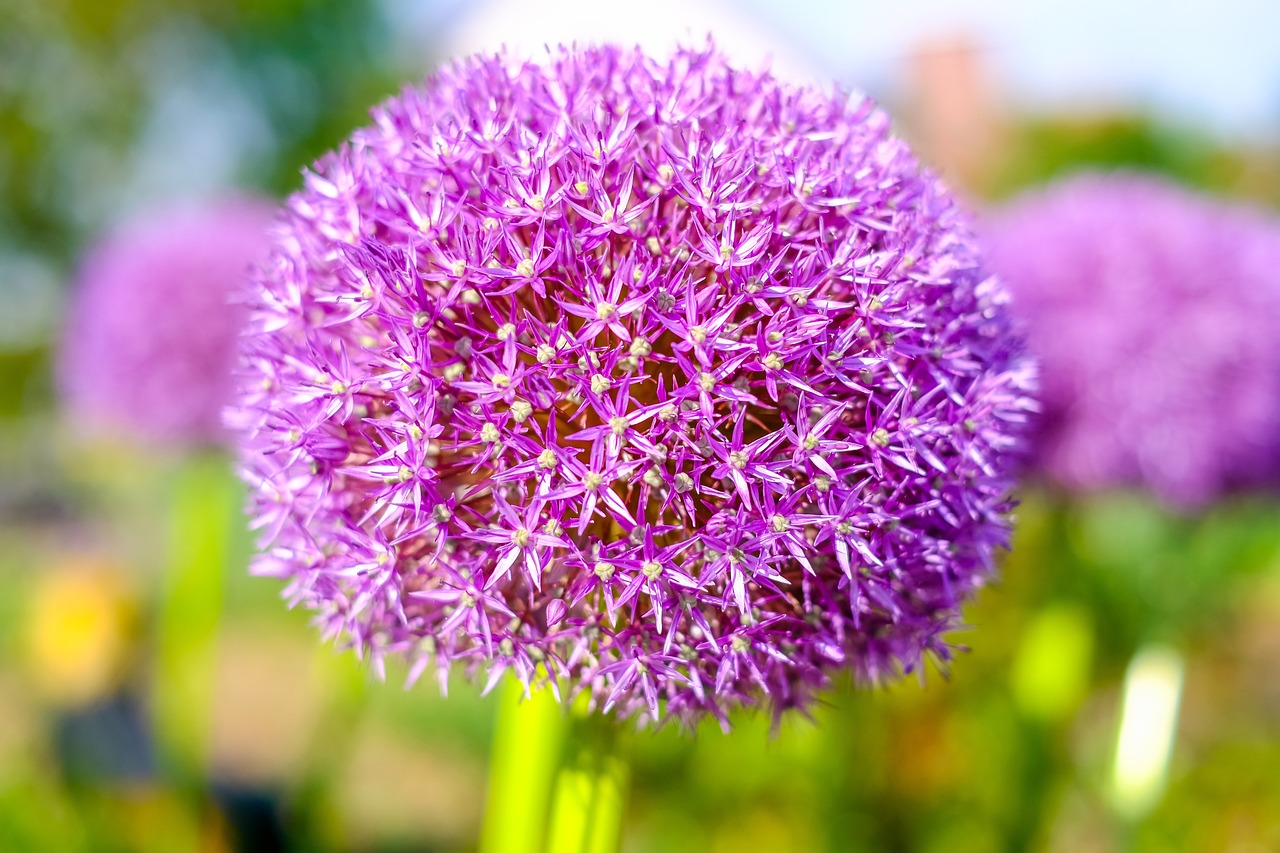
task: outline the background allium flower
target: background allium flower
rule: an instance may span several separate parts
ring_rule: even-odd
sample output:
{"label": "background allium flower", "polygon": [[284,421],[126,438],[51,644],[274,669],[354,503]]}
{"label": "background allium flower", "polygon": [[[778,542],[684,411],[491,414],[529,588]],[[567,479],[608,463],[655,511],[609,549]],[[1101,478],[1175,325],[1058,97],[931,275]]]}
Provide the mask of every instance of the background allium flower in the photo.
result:
{"label": "background allium flower", "polygon": [[142,437],[189,442],[216,440],[221,430],[222,409],[233,399],[236,340],[245,311],[231,302],[246,278],[249,266],[269,249],[273,207],[264,201],[235,197],[181,209],[154,211],[128,222],[104,238],[82,262],[58,356],[59,381],[69,415],[80,429],[118,431]]}
{"label": "background allium flower", "polygon": [[1007,326],[1002,289],[983,272],[955,202],[888,131],[889,119],[864,99],[829,96],[730,69],[713,53],[682,51],[667,64],[612,48],[553,52],[543,66],[501,58],[470,58],[385,104],[343,150],[321,161],[288,206],[287,229],[259,283],[238,421],[258,520],[269,544],[256,569],[290,580],[289,593],[380,663],[387,652],[409,656],[416,678],[431,658],[532,678],[539,663],[620,713],[689,718],[767,696],[776,709],[800,704],[839,667],[876,679],[948,650],[939,638],[1006,542],[1010,456],[1027,409],[1026,371]]}
{"label": "background allium flower", "polygon": [[1091,489],[1122,485],[1143,485],[1174,504],[1192,506],[1212,499],[1224,490],[1275,476],[1280,439],[1280,221],[1261,212],[1204,198],[1155,178],[1121,174],[1079,176],[1010,204],[988,223],[993,266],[1005,279],[1025,320],[1030,347],[1042,361],[1043,399],[1039,459],[1049,476],[1069,488]]}

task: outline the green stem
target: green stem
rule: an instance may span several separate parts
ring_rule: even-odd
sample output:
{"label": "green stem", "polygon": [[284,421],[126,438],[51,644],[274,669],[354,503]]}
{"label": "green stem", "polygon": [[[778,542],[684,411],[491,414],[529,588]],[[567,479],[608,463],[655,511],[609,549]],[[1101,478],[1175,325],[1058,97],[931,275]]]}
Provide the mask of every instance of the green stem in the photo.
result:
{"label": "green stem", "polygon": [[492,753],[488,799],[480,847],[481,853],[541,853],[552,786],[561,757],[568,721],[562,707],[548,689],[535,690],[529,699],[523,699],[523,688],[515,678],[507,677],[503,686]]}
{"label": "green stem", "polygon": [[171,772],[185,784],[200,785],[206,769],[214,675],[216,634],[222,608],[224,569],[230,554],[234,527],[239,512],[240,490],[224,457],[206,454],[187,461],[177,476],[170,508],[168,563],[163,579],[157,617],[157,645],[153,691],[156,733],[163,759]]}
{"label": "green stem", "polygon": [[546,850],[550,853],[617,853],[620,846],[622,820],[628,785],[628,766],[623,754],[621,733],[615,720],[575,713],[573,731],[567,756],[557,776]]}
{"label": "green stem", "polygon": [[322,696],[320,717],[308,737],[309,746],[304,764],[290,797],[291,850],[320,853],[342,849],[337,840],[342,834],[337,806],[338,788],[337,782],[350,763],[370,700],[367,669],[348,650],[337,650],[326,643],[319,651],[314,662],[312,680],[318,693]]}

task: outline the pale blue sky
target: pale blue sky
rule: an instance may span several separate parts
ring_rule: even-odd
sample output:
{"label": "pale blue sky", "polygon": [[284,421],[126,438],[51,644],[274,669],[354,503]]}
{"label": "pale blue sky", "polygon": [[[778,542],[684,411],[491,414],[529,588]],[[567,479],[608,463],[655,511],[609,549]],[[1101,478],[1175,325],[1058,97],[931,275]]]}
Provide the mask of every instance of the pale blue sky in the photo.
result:
{"label": "pale blue sky", "polygon": [[1170,118],[1201,126],[1225,136],[1257,136],[1280,131],[1280,0],[1218,0],[1212,4],[1179,0],[977,0],[963,3],[940,0],[526,0],[382,0],[402,37],[414,51],[425,37],[442,40],[446,49],[474,50],[530,40],[537,44],[584,39],[640,40],[660,29],[704,32],[711,21],[718,31],[752,30],[733,34],[755,45],[773,42],[784,61],[798,58],[820,74],[883,97],[893,96],[907,56],[925,39],[965,33],[985,48],[1000,83],[1017,101],[1050,109],[1098,100],[1149,107]]}
{"label": "pale blue sky", "polygon": [[874,3],[863,0],[741,0],[740,4],[785,33],[788,39],[808,48],[825,69],[845,81],[879,92],[890,88],[905,55],[924,38],[965,32],[988,50],[990,63],[1009,92],[1023,102],[1077,102],[1093,99],[1141,103],[1176,118],[1204,123],[1225,134],[1272,132],[1280,125],[1280,0],[1221,0],[1214,3],[1144,0],[980,0],[964,3],[941,0],[894,0]]}

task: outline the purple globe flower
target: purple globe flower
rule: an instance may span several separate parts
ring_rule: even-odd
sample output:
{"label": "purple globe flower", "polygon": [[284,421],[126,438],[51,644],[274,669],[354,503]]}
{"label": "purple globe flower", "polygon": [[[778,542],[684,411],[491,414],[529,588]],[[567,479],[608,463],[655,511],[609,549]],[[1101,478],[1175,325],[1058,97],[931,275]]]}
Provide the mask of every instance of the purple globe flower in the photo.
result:
{"label": "purple globe flower", "polygon": [[1025,322],[1030,347],[1042,361],[1044,410],[1037,449],[1041,466],[1052,480],[1072,490],[1139,485],[1182,508],[1202,504],[1235,487],[1258,484],[1276,476],[1280,433],[1280,221],[1261,212],[1200,197],[1156,178],[1122,175],[1081,175],[1014,202],[994,216],[988,227],[993,265],[1008,283]]}
{"label": "purple globe flower", "polygon": [[463,61],[374,111],[374,124],[320,163],[288,205],[287,230],[258,282],[238,423],[257,521],[267,532],[257,571],[289,580],[288,592],[379,664],[387,653],[408,656],[415,679],[431,660],[531,680],[548,672],[607,711],[689,721],[743,702],[799,707],[839,668],[873,680],[916,666],[924,653],[948,656],[941,636],[1007,541],[1009,471],[1028,407],[1028,371],[1008,326],[1002,287],[985,273],[955,201],[889,132],[889,119],[865,99],[830,96],[731,69],[714,52],[682,51],[667,63],[606,47],[554,51],[542,65],[484,56]]}
{"label": "purple globe flower", "polygon": [[267,252],[274,210],[267,202],[244,198],[231,198],[183,209],[155,211],[125,223],[92,249],[82,263],[58,354],[57,372],[66,407],[78,429],[91,432],[104,431],[182,443],[201,443],[219,438],[223,408],[233,400],[237,335],[245,312],[232,301],[252,262]]}

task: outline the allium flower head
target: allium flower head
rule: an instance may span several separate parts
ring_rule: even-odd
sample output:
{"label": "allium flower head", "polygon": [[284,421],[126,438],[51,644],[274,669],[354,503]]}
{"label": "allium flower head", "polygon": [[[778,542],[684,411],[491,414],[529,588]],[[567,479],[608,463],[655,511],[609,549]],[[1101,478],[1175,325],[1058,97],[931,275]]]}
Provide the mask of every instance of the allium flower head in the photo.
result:
{"label": "allium flower head", "polygon": [[252,262],[269,249],[269,230],[275,212],[267,202],[242,198],[231,198],[182,209],[154,211],[125,223],[92,249],[82,263],[58,357],[59,382],[70,417],[83,430],[120,432],[143,438],[195,443],[217,439],[221,431],[222,410],[233,398],[236,343],[244,311],[233,302]]}
{"label": "allium flower head", "polygon": [[1280,431],[1280,220],[1250,209],[1207,199],[1150,176],[1081,175],[1008,205],[988,224],[993,266],[1005,278],[1026,323],[1029,345],[1042,362],[1043,405],[1038,459],[1051,478],[1072,490],[1138,485],[1177,505],[1192,506],[1211,500],[1225,490],[1275,477]]}
{"label": "allium flower head", "polygon": [[288,206],[287,229],[259,282],[239,420],[258,522],[268,532],[258,571],[290,579],[289,592],[378,662],[389,652],[410,657],[415,678],[433,658],[529,679],[544,670],[607,710],[688,720],[766,698],[776,709],[803,704],[836,668],[874,679],[915,665],[923,653],[947,654],[940,636],[1006,541],[1008,469],[1026,407],[1026,373],[1006,323],[1002,288],[982,271],[963,217],[945,191],[888,132],[889,119],[864,99],[829,96],[730,68],[714,52],[682,51],[667,63],[613,48],[555,51],[540,65],[500,57],[467,59],[376,109],[373,124],[320,164]]}

